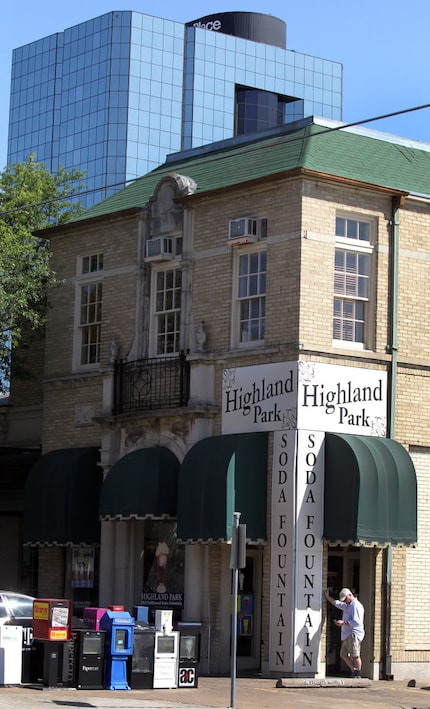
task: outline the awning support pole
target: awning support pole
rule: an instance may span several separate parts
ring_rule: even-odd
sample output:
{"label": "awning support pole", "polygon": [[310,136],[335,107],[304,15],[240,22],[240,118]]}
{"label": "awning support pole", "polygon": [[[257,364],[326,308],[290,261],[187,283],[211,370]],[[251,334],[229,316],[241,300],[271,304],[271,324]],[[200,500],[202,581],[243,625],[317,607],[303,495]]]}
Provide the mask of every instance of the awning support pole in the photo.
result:
{"label": "awning support pole", "polygon": [[233,600],[231,642],[231,700],[230,707],[234,709],[235,705],[236,680],[237,666],[237,640],[238,596],[239,588],[238,584],[239,574],[239,569],[245,568],[246,564],[246,524],[239,525],[240,512],[234,512],[233,516],[232,539],[230,567],[233,571],[233,590],[232,588]]}
{"label": "awning support pole", "polygon": [[[390,283],[391,300],[390,327],[390,340],[389,349],[391,356],[388,397],[389,417],[387,435],[394,439],[395,433],[396,396],[398,347],[398,290],[399,268],[399,207],[404,205],[404,197],[393,196],[392,201],[391,231],[392,235],[391,246]],[[383,645],[384,651],[382,670],[383,679],[392,680],[393,676],[391,672],[391,596],[392,574],[392,548],[389,546],[384,549],[384,583],[385,587],[384,600],[384,641]]]}
{"label": "awning support pole", "polygon": [[231,566],[233,573],[233,582],[232,586],[233,602],[231,645],[231,694],[230,707],[234,709],[235,705],[236,683],[237,661],[237,616],[238,610],[237,606],[238,588],[238,537],[240,513],[234,511],[233,516],[232,541]]}

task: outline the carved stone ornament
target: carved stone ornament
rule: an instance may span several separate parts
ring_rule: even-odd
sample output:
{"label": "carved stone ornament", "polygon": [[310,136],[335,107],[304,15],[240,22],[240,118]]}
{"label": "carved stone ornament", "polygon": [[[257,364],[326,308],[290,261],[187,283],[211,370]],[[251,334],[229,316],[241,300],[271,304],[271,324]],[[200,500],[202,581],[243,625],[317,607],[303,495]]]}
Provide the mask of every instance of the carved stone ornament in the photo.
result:
{"label": "carved stone ornament", "polygon": [[195,192],[197,185],[193,179],[187,176],[171,173],[160,181],[150,201],[150,232],[153,237],[161,233],[165,234],[182,228],[182,224],[183,210],[181,206],[175,203],[175,198],[182,196],[186,196]]}
{"label": "carved stone ornament", "polygon": [[85,426],[94,425],[93,419],[96,414],[96,408],[95,404],[83,404],[81,405],[77,405],[75,409],[75,422],[77,426]]}
{"label": "carved stone ornament", "polygon": [[119,351],[119,346],[118,342],[114,339],[111,340],[109,347],[109,364],[114,364],[118,357]]}
{"label": "carved stone ornament", "polygon": [[205,346],[207,337],[205,325],[205,321],[201,321],[197,327],[195,331],[195,339],[196,347],[195,352],[205,352],[206,350]]}

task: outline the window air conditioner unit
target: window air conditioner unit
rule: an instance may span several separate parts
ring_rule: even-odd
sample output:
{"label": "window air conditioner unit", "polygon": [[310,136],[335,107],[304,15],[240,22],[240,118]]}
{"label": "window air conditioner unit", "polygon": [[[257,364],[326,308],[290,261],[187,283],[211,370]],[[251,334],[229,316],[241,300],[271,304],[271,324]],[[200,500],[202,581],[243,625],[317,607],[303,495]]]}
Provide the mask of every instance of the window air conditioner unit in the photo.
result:
{"label": "window air conditioner unit", "polygon": [[228,240],[231,245],[245,244],[254,242],[258,240],[257,223],[257,218],[243,217],[239,219],[230,220],[229,225]]}
{"label": "window air conditioner unit", "polygon": [[146,241],[146,252],[145,261],[157,261],[170,260],[174,258],[173,249],[173,239],[168,237],[156,237]]}

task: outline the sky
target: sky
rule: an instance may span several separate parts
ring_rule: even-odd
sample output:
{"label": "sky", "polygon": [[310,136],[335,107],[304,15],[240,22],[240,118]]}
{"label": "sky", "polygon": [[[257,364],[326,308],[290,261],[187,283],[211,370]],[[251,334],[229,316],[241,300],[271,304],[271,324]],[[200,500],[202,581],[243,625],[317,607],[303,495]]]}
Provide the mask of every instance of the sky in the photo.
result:
{"label": "sky", "polygon": [[211,14],[230,11],[259,12],[276,16],[287,23],[287,49],[336,61],[343,65],[343,122],[353,123],[407,110],[401,115],[363,124],[368,128],[430,143],[430,109],[408,110],[430,103],[430,52],[428,48],[428,29],[430,25],[430,3],[416,0],[352,0],[342,3],[337,0],[309,0],[305,2],[278,0],[226,0],[189,0],[185,5],[173,0],[162,0],[157,4],[134,0],[75,0],[60,5],[57,0],[42,0],[38,3],[28,0],[16,0],[3,6],[0,30],[0,171],[6,166],[11,62],[13,49],[113,10],[132,10],[184,23]]}

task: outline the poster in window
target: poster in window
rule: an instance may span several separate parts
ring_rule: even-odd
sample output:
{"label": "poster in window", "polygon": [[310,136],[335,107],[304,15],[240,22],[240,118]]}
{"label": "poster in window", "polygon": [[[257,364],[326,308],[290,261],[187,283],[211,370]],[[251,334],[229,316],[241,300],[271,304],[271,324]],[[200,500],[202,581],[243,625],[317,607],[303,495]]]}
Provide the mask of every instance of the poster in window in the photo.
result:
{"label": "poster in window", "polygon": [[94,547],[73,547],[72,554],[72,588],[94,588]]}

